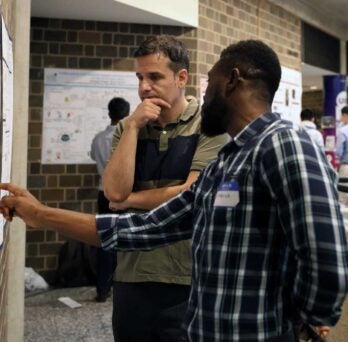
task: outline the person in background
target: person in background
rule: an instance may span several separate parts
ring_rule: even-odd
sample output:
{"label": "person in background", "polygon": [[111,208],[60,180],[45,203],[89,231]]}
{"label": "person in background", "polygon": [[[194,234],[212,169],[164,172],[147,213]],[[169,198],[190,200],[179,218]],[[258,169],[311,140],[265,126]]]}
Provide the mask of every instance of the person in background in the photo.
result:
{"label": "person in background", "polygon": [[[91,157],[96,163],[98,173],[100,176],[100,180],[97,205],[98,205],[98,213],[101,214],[113,212],[109,208],[109,200],[105,197],[102,182],[102,177],[105,166],[110,157],[113,136],[117,123],[122,119],[129,115],[130,107],[129,103],[121,97],[114,97],[108,104],[108,112],[111,122],[105,129],[97,134],[94,138],[91,145]],[[116,254],[105,251],[99,247],[97,250],[97,281],[96,290],[97,294],[96,299],[97,302],[105,302],[110,295],[110,292],[112,284],[112,278],[116,265]]]}
{"label": "person in background", "polygon": [[100,216],[47,207],[27,191],[11,184],[0,184],[0,189],[9,191],[10,195],[2,197],[0,208],[6,220],[12,220],[14,213],[34,229],[51,229],[68,236],[92,244],[100,245],[107,250],[149,250],[191,238],[193,259],[191,293],[183,327],[188,341],[211,342],[235,341],[244,342],[294,342],[299,340],[294,334],[294,323],[304,326],[309,325],[322,336],[327,336],[328,326],[334,325],[341,315],[342,305],[348,290],[348,252],[343,219],[337,195],[337,174],[306,132],[290,122],[282,120],[278,114],[271,112],[271,105],[281,77],[281,67],[276,53],[260,40],[245,40],[228,46],[209,72],[209,79],[202,111],[202,132],[211,137],[227,131],[232,140],[219,152],[218,157],[205,168],[192,186],[165,203],[147,213],[112,214]]}
{"label": "person in background", "polygon": [[[110,206],[116,210],[141,211],[149,211],[189,187],[197,178],[199,173],[209,161],[216,158],[218,152],[227,141],[227,135],[209,138],[201,134],[201,123],[200,108],[197,101],[193,96],[189,98],[185,97],[185,90],[189,75],[189,54],[184,44],[173,36],[161,35],[146,39],[134,52],[135,62],[135,71],[139,82],[138,91],[141,102],[132,114],[117,125],[113,143],[114,151],[104,171],[103,179],[105,194],[112,202]],[[175,306],[180,305],[183,309],[181,314],[174,314],[179,328],[185,312],[190,290],[192,265],[190,241],[182,241],[170,246],[160,248],[150,252],[138,251],[129,252],[121,251],[117,253],[118,263],[114,279],[114,290],[113,323],[114,335],[117,342],[153,342],[157,339],[164,338],[167,313],[173,307],[172,313],[177,312]],[[152,336],[158,327],[161,331],[160,337]]]}
{"label": "person in background", "polygon": [[[339,177],[348,177],[348,106],[344,106],[341,110],[341,126],[337,130],[336,153],[337,157],[339,161],[339,170],[338,168]],[[348,194],[345,192],[339,192],[340,201],[344,206],[348,205]]]}
{"label": "person in background", "polygon": [[313,112],[309,109],[303,109],[300,114],[301,120],[301,127],[302,127],[306,130],[309,135],[321,150],[323,151],[325,150],[324,141],[323,137],[321,133],[317,128],[317,127],[315,123],[315,117]]}
{"label": "person in background", "polygon": [[339,175],[342,176],[347,177],[348,175],[348,106],[344,106],[341,110],[341,121],[343,125],[339,128],[337,136],[336,149],[336,153],[340,163],[339,171]]}

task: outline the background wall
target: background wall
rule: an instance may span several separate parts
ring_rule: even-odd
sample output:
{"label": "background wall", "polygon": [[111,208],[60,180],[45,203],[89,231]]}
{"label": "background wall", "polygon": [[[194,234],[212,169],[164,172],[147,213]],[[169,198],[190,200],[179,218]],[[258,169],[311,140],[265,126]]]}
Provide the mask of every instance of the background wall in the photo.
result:
{"label": "background wall", "polygon": [[[43,89],[43,72],[45,67],[133,71],[133,52],[136,46],[148,36],[163,33],[175,35],[184,41],[191,54],[190,80],[187,90],[187,94],[199,96],[200,77],[206,77],[208,71],[217,59],[222,49],[228,45],[241,39],[259,38],[272,46],[279,55],[283,66],[300,70],[301,28],[299,19],[265,0],[233,0],[227,2],[222,0],[199,0],[199,27],[195,29],[182,27],[66,20],[42,18],[33,18],[31,25],[30,92],[29,140],[28,155],[28,187],[40,200],[51,206],[87,212],[96,212],[96,200],[98,179],[94,165],[42,165],[40,161],[41,149]],[[57,262],[57,253],[65,238],[53,232],[35,231],[27,231],[27,253],[26,264],[38,271],[49,281],[53,280]]]}
{"label": "background wall", "polygon": [[283,66],[299,70],[301,65],[301,21],[297,17],[265,0],[250,0],[246,1],[238,0],[225,1],[221,0],[200,0],[199,5],[199,26],[197,36],[198,43],[197,54],[197,62],[199,66],[197,70],[198,76],[205,76],[211,66],[217,59],[222,49],[232,42],[245,39],[259,39],[270,45],[278,54]]}
{"label": "background wall", "polygon": [[302,107],[305,108],[311,109],[315,114],[316,119],[316,123],[320,125],[321,127],[321,118],[323,115],[324,99],[324,95],[322,90],[315,90],[313,91],[307,91],[303,93],[302,100]]}

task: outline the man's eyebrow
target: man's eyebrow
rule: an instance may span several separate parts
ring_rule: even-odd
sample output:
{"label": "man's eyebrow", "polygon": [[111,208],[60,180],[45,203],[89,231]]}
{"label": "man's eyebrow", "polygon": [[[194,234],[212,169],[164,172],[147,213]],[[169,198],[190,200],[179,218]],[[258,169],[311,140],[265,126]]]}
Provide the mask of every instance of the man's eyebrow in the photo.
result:
{"label": "man's eyebrow", "polygon": [[155,71],[156,72],[149,72],[148,74],[152,76],[159,76],[163,75],[163,73]]}
{"label": "man's eyebrow", "polygon": [[136,72],[136,76],[144,75],[155,76],[159,76],[163,75],[163,73],[155,71],[153,72],[148,72],[142,73]]}

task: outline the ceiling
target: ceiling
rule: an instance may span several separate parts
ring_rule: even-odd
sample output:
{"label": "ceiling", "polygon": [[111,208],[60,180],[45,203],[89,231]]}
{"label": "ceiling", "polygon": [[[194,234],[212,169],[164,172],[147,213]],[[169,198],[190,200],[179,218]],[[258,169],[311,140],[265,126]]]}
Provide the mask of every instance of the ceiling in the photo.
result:
{"label": "ceiling", "polygon": [[323,76],[326,75],[334,75],[335,73],[331,71],[327,70],[314,66],[304,63],[303,62],[301,66],[302,78],[302,86],[304,91],[312,91],[320,89],[324,88],[323,87]]}
{"label": "ceiling", "polygon": [[[168,25],[188,26],[186,20],[175,20],[168,16],[159,15],[157,10],[159,6],[153,6],[154,10],[145,10],[125,4],[125,2],[132,3],[136,1],[118,0],[120,1],[110,0],[32,0],[31,3],[32,16],[69,19],[106,21]],[[301,13],[304,20],[309,19],[309,24],[311,18],[316,17],[318,21],[316,24],[319,25],[321,21],[325,21],[324,27],[348,34],[348,0],[269,0],[295,13]],[[303,86],[304,90],[309,90],[316,86],[318,90],[322,88],[322,76],[332,74],[332,72],[302,63]],[[151,5],[147,7],[151,9]]]}
{"label": "ceiling", "polygon": [[313,12],[319,12],[325,15],[325,16],[329,21],[342,23],[342,25],[347,27],[348,23],[348,0],[298,0],[298,2],[302,3],[312,9]]}
{"label": "ceiling", "polygon": [[[140,1],[114,0],[31,0],[31,16],[36,17],[42,17],[68,19],[105,21],[149,24],[185,26],[191,26],[189,20],[183,16],[177,20],[173,19],[175,10],[170,11],[170,16],[161,15],[157,13],[168,12],[167,10],[159,11],[160,6],[151,6],[151,1],[144,2],[142,6],[124,4],[129,3],[136,4]],[[166,7],[173,10],[178,3],[173,2]],[[197,1],[189,0],[189,5]],[[179,5],[181,5],[180,0],[179,1]],[[143,10],[147,8],[150,10]]]}

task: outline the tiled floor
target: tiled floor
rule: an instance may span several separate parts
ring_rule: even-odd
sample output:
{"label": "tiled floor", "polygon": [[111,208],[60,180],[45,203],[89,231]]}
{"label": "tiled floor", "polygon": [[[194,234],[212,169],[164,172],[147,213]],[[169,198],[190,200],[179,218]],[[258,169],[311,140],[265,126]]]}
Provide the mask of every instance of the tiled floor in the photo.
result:
{"label": "tiled floor", "polygon": [[[25,342],[113,342],[111,323],[112,307],[112,299],[110,298],[104,303],[97,303],[94,301],[95,291],[94,287],[79,287],[81,288],[60,289],[52,290],[26,298],[25,305]],[[344,306],[344,312],[341,319],[336,327],[332,329],[328,342],[348,342],[348,297]],[[75,309],[71,309],[58,301],[58,297],[69,297],[79,302],[83,306]]]}
{"label": "tiled floor", "polygon": [[[31,296],[26,298],[25,303],[25,342],[113,342],[111,319],[112,313],[112,299],[110,298],[104,303],[97,303],[94,301],[95,293],[95,287],[81,287],[79,288],[61,289],[51,290],[44,293]],[[69,297],[83,305],[79,308],[72,309],[58,301],[58,297]]]}

